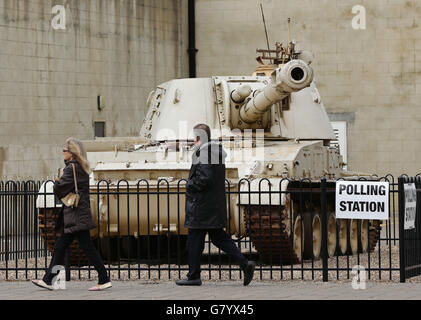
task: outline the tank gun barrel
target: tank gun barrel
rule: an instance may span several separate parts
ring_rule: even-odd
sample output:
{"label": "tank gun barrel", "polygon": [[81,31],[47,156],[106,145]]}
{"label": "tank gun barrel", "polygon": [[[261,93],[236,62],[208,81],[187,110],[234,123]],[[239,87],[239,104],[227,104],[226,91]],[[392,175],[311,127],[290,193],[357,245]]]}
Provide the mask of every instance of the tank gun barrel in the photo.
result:
{"label": "tank gun barrel", "polygon": [[290,61],[283,66],[274,70],[272,74],[271,82],[265,86],[263,90],[258,93],[240,108],[240,116],[243,121],[247,123],[253,123],[261,118],[262,114],[266,112],[273,104],[280,101],[293,92],[295,92],[309,86],[313,79],[313,72],[311,67],[307,63],[302,60],[297,59]]}
{"label": "tank gun barrel", "polygon": [[252,90],[250,86],[246,84],[240,86],[231,93],[231,97],[234,102],[237,103],[241,103],[251,94]]}

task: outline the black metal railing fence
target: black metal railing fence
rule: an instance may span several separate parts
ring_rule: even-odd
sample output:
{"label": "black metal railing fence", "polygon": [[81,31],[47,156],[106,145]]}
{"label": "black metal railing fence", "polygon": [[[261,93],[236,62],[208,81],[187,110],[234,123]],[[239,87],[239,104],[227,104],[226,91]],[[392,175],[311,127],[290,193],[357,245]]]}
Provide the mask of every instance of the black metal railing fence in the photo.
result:
{"label": "black metal railing fence", "polygon": [[[398,178],[399,194],[399,218],[400,248],[400,281],[404,282],[409,278],[421,275],[421,175],[414,177],[402,176]],[[405,186],[410,186],[411,184],[413,188],[413,192],[406,190]],[[414,223],[411,227],[411,223],[407,224],[405,220],[413,220]]]}
{"label": "black metal railing fence", "polygon": [[[350,244],[353,221],[345,221],[347,244],[341,250],[338,238],[341,228],[337,221],[333,224],[328,224],[334,212],[335,182],[322,179],[318,183],[305,179],[299,181],[286,179],[279,181],[279,185],[273,185],[269,179],[260,179],[257,190],[252,188],[250,180],[245,179],[235,182],[226,181],[228,217],[227,232],[231,234],[240,250],[250,259],[257,261],[256,278],[277,280],[298,279],[310,280],[351,279],[357,265],[367,271],[368,279],[381,279],[396,280],[400,278],[398,211],[398,184],[391,174],[378,179],[389,182],[389,220],[366,223],[356,223],[357,237],[365,233],[373,236],[374,247],[352,249]],[[182,278],[187,272],[187,236],[183,227],[185,192],[183,179],[175,184],[165,178],[153,183],[143,179],[133,183],[122,179],[115,184],[102,180],[91,191],[91,207],[96,216],[97,228],[93,233],[93,241],[100,252],[112,278],[126,279],[141,279]],[[48,266],[55,239],[61,234],[54,228],[60,209],[60,202],[56,199],[49,202],[54,195],[46,189],[39,191],[44,182],[38,181],[0,182],[0,270],[5,279],[22,279],[35,278],[43,274]],[[209,278],[221,278],[236,279],[243,276],[236,262],[219,250],[207,239],[202,260],[202,276]],[[68,253],[66,265],[73,277],[81,279],[96,276],[83,253],[74,245]],[[332,233],[330,225],[334,225],[336,240],[333,246]],[[283,191],[282,185],[287,180],[289,188]],[[39,208],[51,204],[49,209],[37,208],[37,196]],[[53,180],[45,183],[53,185]]]}
{"label": "black metal railing fence", "polygon": [[43,241],[38,232],[37,227],[37,213],[34,196],[40,188],[42,182],[28,181],[0,181],[0,261],[6,260],[6,252],[9,259],[22,259],[26,257],[30,258],[35,256],[36,252],[41,253],[43,246]]}

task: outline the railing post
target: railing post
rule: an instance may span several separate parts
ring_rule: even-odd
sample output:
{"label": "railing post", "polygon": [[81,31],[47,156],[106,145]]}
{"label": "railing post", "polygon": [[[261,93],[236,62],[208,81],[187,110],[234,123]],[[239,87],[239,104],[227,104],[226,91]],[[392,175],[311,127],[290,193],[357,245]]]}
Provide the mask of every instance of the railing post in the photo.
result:
{"label": "railing post", "polygon": [[327,242],[327,194],[326,179],[324,176],[321,180],[321,209],[322,231],[322,258],[323,278],[323,282],[328,282],[328,265]]}
{"label": "railing post", "polygon": [[23,243],[24,249],[24,256],[21,257],[25,259],[25,272],[26,280],[28,277],[28,259],[27,238],[27,231],[28,203],[28,192],[27,183],[25,182],[23,183],[24,189],[24,193],[23,198],[24,196],[23,202],[24,200],[23,217],[23,225],[24,223],[23,229],[24,245]]}
{"label": "railing post", "polygon": [[[71,261],[70,252],[70,247],[67,247],[65,251],[65,275],[66,281],[70,281],[71,279],[71,272],[70,270],[71,266],[70,259]],[[64,229],[63,232],[64,234]]]}
{"label": "railing post", "polygon": [[404,185],[404,178],[399,176],[398,181],[398,188],[399,210],[399,246],[400,280],[401,283],[405,283],[406,279],[405,272],[405,246],[404,227],[405,199],[404,188],[403,183]]}
{"label": "railing post", "polygon": [[7,192],[8,191],[7,184],[6,182],[4,201],[5,222],[4,230],[5,232],[5,255],[6,275],[6,281],[8,278],[8,270],[9,250],[9,215],[11,211],[9,205],[10,198]]}

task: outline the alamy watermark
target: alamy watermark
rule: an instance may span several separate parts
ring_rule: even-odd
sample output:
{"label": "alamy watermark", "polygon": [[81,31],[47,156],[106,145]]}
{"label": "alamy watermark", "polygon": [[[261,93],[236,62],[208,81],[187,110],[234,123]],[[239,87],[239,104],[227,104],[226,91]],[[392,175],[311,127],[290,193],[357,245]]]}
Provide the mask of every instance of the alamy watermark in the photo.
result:
{"label": "alamy watermark", "polygon": [[[193,130],[193,128],[189,129],[186,121],[180,121],[178,125],[178,133],[169,128],[159,129],[154,138],[158,141],[165,141],[169,143],[182,140],[184,144],[190,144],[190,150],[194,150],[193,143],[195,137],[199,136],[201,142],[200,149],[201,147],[200,156],[200,163],[205,164],[218,164],[224,162],[254,163],[256,161],[264,162],[265,156],[265,150],[264,129],[234,129],[227,133],[225,132],[221,133],[216,129],[211,129],[211,141],[208,141],[206,132],[200,129]],[[166,161],[167,162],[175,162],[184,161],[182,152],[162,152],[156,152],[156,162]],[[224,137],[222,143],[224,147],[225,155],[222,159],[219,153],[220,136]],[[163,147],[167,146],[164,142]]]}
{"label": "alamy watermark", "polygon": [[366,10],[364,6],[360,5],[354,5],[352,9],[352,13],[355,14],[354,18],[352,20],[351,24],[353,29],[356,30],[365,30],[366,28]]}
{"label": "alamy watermark", "polygon": [[[66,30],[66,8],[62,5],[54,5],[52,8],[52,12],[55,16],[52,18],[51,25],[54,30]],[[355,16],[353,18],[351,22],[352,28],[355,30],[366,30],[366,8],[362,5],[354,5],[352,8],[352,12]]]}
{"label": "alamy watermark", "polygon": [[66,28],[66,10],[63,5],[56,5],[52,7],[52,14],[55,14],[51,22],[51,25],[54,30],[65,30]]}
{"label": "alamy watermark", "polygon": [[55,265],[52,269],[52,273],[54,274],[58,272],[58,273],[52,280],[52,285],[54,290],[60,290],[58,289],[65,290],[66,288],[66,282],[65,267],[61,265]]}
{"label": "alamy watermark", "polygon": [[354,290],[366,289],[366,271],[364,267],[360,265],[357,265],[352,268],[352,272],[351,272],[354,276],[352,280],[352,281],[351,285]]}

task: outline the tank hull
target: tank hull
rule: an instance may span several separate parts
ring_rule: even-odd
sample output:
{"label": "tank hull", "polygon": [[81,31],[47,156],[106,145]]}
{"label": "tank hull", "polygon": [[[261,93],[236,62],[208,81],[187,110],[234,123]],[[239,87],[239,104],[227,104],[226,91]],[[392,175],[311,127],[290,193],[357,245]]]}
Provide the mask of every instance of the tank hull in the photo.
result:
{"label": "tank hull", "polygon": [[[323,141],[278,141],[268,140],[263,142],[262,149],[258,151],[259,142],[250,143],[251,147],[246,147],[231,141],[221,141],[230,157],[226,164],[226,184],[228,232],[237,237],[250,239],[256,251],[264,258],[272,261],[281,259],[282,263],[297,263],[305,259],[319,259],[321,254],[321,223],[320,186],[320,179],[327,176],[331,178],[328,183],[332,189],[336,178],[345,178],[340,168],[341,158],[337,150],[324,145]],[[173,237],[187,236],[188,230],[184,227],[185,209],[185,185],[189,174],[191,151],[181,149],[170,151],[163,145],[159,150],[147,147],[137,151],[121,151],[111,154],[107,161],[96,165],[91,176],[90,196],[92,214],[99,227],[91,231],[92,238],[105,242],[111,239],[143,239],[160,236]],[[334,197],[327,197],[327,208],[331,217],[329,239],[330,243],[329,248],[330,255],[351,254],[374,249],[379,235],[378,227],[380,223],[366,223],[362,227],[354,222],[336,220],[334,213]],[[51,198],[39,203],[51,204]],[[103,256],[109,253],[103,250]],[[356,177],[350,176],[345,179],[351,179]],[[313,190],[309,197],[308,190]]]}

